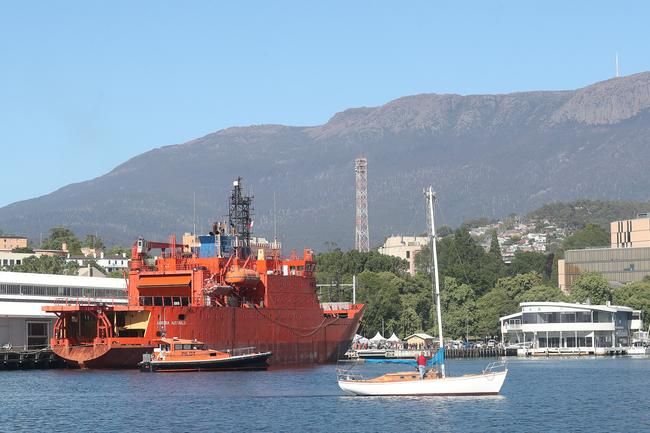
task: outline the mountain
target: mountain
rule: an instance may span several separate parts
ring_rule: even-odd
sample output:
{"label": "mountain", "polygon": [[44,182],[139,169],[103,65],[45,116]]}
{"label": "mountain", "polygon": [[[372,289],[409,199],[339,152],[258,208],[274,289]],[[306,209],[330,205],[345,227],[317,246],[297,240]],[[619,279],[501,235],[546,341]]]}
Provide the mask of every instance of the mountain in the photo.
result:
{"label": "mountain", "polygon": [[492,95],[422,94],[400,98],[379,107],[353,108],[334,115],[325,125],[306,127],[267,125],[228,128],[186,143],[158,148],[132,158],[101,177],[64,187],[48,195],[8,205],[0,209],[0,230],[24,234],[36,239],[56,224],[72,228],[79,236],[97,232],[109,243],[130,244],[139,234],[149,239],[165,240],[169,234],[192,230],[194,193],[196,197],[197,232],[207,229],[208,223],[227,214],[227,197],[233,180],[239,175],[255,197],[255,231],[271,239],[273,232],[273,196],[276,192],[278,232],[286,247],[310,246],[321,251],[333,242],[346,249],[354,245],[354,159],[362,154],[368,158],[370,238],[375,247],[391,234],[418,234],[426,230],[422,187],[432,183],[439,196],[438,224],[457,225],[465,219],[479,216],[494,217],[530,211],[545,203],[576,198],[642,200],[649,199],[650,169],[650,72],[600,82],[574,91],[542,91]]}

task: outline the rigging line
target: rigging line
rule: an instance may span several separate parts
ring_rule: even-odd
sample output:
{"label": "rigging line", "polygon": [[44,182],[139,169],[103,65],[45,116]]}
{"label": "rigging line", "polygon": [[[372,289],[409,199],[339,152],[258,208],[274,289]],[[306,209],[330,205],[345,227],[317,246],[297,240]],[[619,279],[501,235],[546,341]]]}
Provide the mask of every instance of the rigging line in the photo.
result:
{"label": "rigging line", "polygon": [[307,337],[314,334],[324,326],[328,326],[334,323],[339,320],[339,317],[334,318],[330,323],[325,324],[328,318],[327,317],[323,318],[323,321],[309,332],[305,334],[296,331],[300,329],[307,330],[311,328],[305,328],[295,327],[281,322],[277,320],[267,316],[260,311],[258,307],[254,307],[255,311],[264,318],[280,326],[284,327],[296,335],[303,337]]}

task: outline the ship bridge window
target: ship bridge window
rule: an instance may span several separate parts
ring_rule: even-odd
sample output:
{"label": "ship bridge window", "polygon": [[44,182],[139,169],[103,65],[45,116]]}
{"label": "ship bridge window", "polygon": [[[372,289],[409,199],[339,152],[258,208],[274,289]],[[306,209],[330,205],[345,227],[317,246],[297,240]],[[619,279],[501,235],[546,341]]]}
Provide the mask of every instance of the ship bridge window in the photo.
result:
{"label": "ship bridge window", "polygon": [[190,297],[165,297],[139,296],[139,305],[146,306],[190,306]]}

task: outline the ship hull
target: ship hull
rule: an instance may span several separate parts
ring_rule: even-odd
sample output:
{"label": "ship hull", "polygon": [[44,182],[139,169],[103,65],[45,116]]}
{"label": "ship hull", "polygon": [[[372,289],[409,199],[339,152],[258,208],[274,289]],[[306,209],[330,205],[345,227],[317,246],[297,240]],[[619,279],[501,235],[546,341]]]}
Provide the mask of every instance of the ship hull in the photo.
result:
{"label": "ship hull", "polygon": [[143,353],[151,353],[160,336],[200,340],[212,348],[223,351],[254,346],[256,351],[273,353],[268,364],[275,366],[282,365],[320,363],[335,361],[347,351],[358,328],[362,310],[350,317],[325,317],[322,310],[232,308],[228,307],[142,307],[151,312],[144,338],[115,337],[84,345],[58,344],[54,339],[51,346],[57,355],[84,368],[137,368]]}

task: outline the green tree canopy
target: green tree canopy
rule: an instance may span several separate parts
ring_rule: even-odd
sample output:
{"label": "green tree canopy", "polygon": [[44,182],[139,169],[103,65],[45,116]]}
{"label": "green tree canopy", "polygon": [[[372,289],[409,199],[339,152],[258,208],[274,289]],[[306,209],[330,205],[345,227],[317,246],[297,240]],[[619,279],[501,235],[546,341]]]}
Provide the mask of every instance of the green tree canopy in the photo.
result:
{"label": "green tree canopy", "polygon": [[610,245],[610,234],[600,226],[595,224],[587,224],[585,228],[576,231],[570,236],[566,238],[562,245],[562,250],[577,249],[581,249],[589,247],[605,247]]}
{"label": "green tree canopy", "polygon": [[32,253],[34,252],[32,248],[30,247],[18,247],[20,248],[16,248],[12,249],[12,252],[17,253]]}
{"label": "green tree canopy", "polygon": [[110,255],[114,255],[112,256],[126,254],[126,257],[131,258],[131,249],[120,246],[112,246],[112,247],[108,249],[107,254]]}
{"label": "green tree canopy", "polygon": [[499,318],[519,311],[519,298],[526,292],[542,284],[542,277],[535,272],[511,277],[500,278],[494,288],[482,296],[477,302],[478,320],[477,319],[476,331],[479,336],[496,336],[499,331]]}
{"label": "green tree canopy", "polygon": [[567,302],[571,299],[561,291],[558,287],[542,285],[537,285],[524,292],[519,294],[517,300],[520,302]]}
{"label": "green tree canopy", "polygon": [[317,269],[317,278],[320,283],[329,283],[333,281],[343,282],[347,282],[351,281],[352,275],[358,275],[365,271],[376,272],[391,272],[398,275],[404,274],[408,268],[408,264],[405,260],[395,257],[381,254],[377,252],[361,252],[354,250],[343,252],[339,248],[333,251],[316,255]]}
{"label": "green tree canopy", "polygon": [[42,249],[58,250],[62,249],[63,243],[66,243],[68,250],[71,254],[81,254],[81,242],[70,229],[61,227],[50,228],[49,236],[43,240],[41,247]]}
{"label": "green tree canopy", "polygon": [[588,272],[580,275],[574,282],[571,287],[571,297],[574,301],[583,303],[589,300],[591,304],[604,304],[612,299],[612,291],[608,282],[600,274],[593,272]]}
{"label": "green tree canopy", "polygon": [[[493,287],[497,280],[505,274],[503,261],[488,253],[471,237],[465,227],[461,227],[453,234],[437,241],[439,270],[441,280],[445,277],[451,277],[460,282],[468,284],[474,289],[477,294],[481,294]],[[417,272],[428,273],[431,266],[431,249],[426,245],[415,258]]]}
{"label": "green tree canopy", "polygon": [[89,234],[87,234],[83,243],[83,247],[103,250],[104,249],[104,245],[103,241],[100,236]]}
{"label": "green tree canopy", "polygon": [[[468,333],[470,329],[474,330],[476,310],[476,295],[473,289],[467,284],[459,284],[454,278],[446,277],[442,285],[441,292],[441,300],[443,327],[443,333],[449,337],[456,338],[462,338]],[[433,329],[437,331],[437,326]]]}
{"label": "green tree canopy", "polygon": [[646,324],[650,321],[650,281],[646,281],[647,276],[642,282],[634,282],[626,284],[622,287],[618,287],[612,291],[613,302],[617,305],[627,306],[639,310],[643,310],[643,317]]}
{"label": "green tree canopy", "polygon": [[502,260],[502,256],[500,247],[498,239],[497,231],[493,230],[491,234],[491,242],[489,250],[489,254],[500,260]]}
{"label": "green tree canopy", "polygon": [[535,272],[548,278],[550,277],[550,265],[553,260],[553,255],[547,255],[541,252],[527,252],[517,251],[513,259],[507,269],[507,273],[511,276],[533,272]]}
{"label": "green tree canopy", "polygon": [[79,268],[76,262],[67,263],[64,258],[57,256],[48,256],[44,255],[39,257],[33,256],[23,259],[21,264],[14,266],[12,270],[18,272],[52,274],[67,275],[76,275]]}

